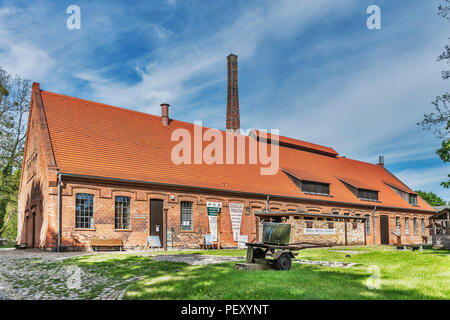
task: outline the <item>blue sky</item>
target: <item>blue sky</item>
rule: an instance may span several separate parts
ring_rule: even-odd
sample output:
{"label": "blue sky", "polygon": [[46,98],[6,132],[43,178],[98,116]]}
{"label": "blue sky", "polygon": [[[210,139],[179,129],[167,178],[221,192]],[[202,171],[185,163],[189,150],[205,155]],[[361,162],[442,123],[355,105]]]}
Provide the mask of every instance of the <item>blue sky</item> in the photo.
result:
{"label": "blue sky", "polygon": [[[440,143],[430,132],[421,130],[416,124],[426,112],[432,112],[432,98],[448,90],[448,83],[439,77],[445,64],[435,61],[450,37],[450,23],[437,16],[438,1],[421,0],[411,1],[324,0],[186,1],[179,0],[139,1],[0,1],[0,66],[11,72],[41,83],[43,89],[155,114],[160,114],[160,102],[169,102],[171,118],[192,122],[199,119],[208,126],[223,129],[225,125],[226,95],[226,56],[231,52],[238,54],[241,126],[245,128],[279,128],[280,134],[333,147],[342,155],[376,164],[379,155],[384,155],[387,168],[412,188],[433,191],[450,201],[450,191],[438,186],[450,169],[434,154]],[[81,30],[66,29],[66,8],[73,3],[81,7]],[[367,8],[372,3],[381,7],[381,30],[370,30],[366,28]]]}

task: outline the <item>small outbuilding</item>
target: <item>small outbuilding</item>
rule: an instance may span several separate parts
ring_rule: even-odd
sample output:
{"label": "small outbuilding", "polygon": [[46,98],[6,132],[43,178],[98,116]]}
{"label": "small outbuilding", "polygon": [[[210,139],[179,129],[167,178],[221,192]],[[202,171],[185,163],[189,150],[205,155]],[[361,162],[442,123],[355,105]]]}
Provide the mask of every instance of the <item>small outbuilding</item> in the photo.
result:
{"label": "small outbuilding", "polygon": [[325,214],[318,214],[303,212],[285,212],[261,211],[255,213],[259,226],[258,242],[262,239],[262,227],[264,222],[279,222],[291,224],[291,236],[290,234],[291,243],[304,243],[336,245],[346,246],[349,245],[366,245],[369,219],[368,217],[363,217],[339,215]]}
{"label": "small outbuilding", "polygon": [[450,250],[450,206],[440,206],[435,208],[439,212],[432,216],[430,218],[431,223],[429,227],[433,230],[431,231],[432,237],[432,243],[434,248],[440,248]]}

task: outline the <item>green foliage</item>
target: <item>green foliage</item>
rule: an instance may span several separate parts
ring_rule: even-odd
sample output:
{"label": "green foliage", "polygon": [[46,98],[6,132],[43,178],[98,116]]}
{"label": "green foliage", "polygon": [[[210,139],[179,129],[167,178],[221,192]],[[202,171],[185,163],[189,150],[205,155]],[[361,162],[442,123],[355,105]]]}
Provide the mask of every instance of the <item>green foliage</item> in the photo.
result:
{"label": "green foliage", "polygon": [[[437,153],[444,163],[446,163],[450,162],[450,139],[442,141],[441,148],[437,150],[436,154]],[[450,174],[448,174],[448,180],[446,181],[441,182],[441,185],[446,188],[450,188]]]}
{"label": "green foliage", "polygon": [[19,188],[26,130],[26,122],[28,110],[30,102],[31,90],[30,81],[22,79],[18,76],[12,76],[4,70],[0,68],[0,237],[7,237],[11,240],[15,240],[16,236],[14,230],[14,226],[17,222],[17,194]]}
{"label": "green foliage", "polygon": [[446,205],[446,201],[440,197],[436,194],[430,191],[430,192],[419,190],[414,191],[417,192],[422,199],[423,199],[432,206],[442,206]]}

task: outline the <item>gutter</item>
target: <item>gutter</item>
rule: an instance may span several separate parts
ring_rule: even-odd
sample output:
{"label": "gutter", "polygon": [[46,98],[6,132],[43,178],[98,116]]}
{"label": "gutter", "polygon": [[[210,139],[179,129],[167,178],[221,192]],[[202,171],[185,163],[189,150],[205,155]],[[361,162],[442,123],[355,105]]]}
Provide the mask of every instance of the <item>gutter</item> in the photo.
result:
{"label": "gutter", "polygon": [[[152,185],[156,186],[185,188],[189,189],[211,191],[223,193],[225,192],[232,194],[253,196],[262,197],[267,199],[268,194],[240,191],[230,190],[215,188],[203,187],[186,185],[157,182],[151,182],[139,180],[126,179],[97,176],[65,173],[59,173],[63,176],[75,178],[103,180],[126,183]],[[340,204],[340,205],[357,206],[366,208],[370,208],[373,206],[369,204],[363,204],[351,202],[346,202],[308,198],[278,195],[271,195],[272,197],[300,201],[305,201],[321,203]],[[423,210],[411,208],[382,206],[380,208],[411,212],[436,213],[436,211]]]}
{"label": "gutter", "polygon": [[58,172],[58,182],[57,191],[58,195],[57,204],[57,252],[60,252],[60,239],[61,237],[60,232],[61,226],[60,228],[61,222],[61,185],[62,173],[59,172],[59,169]]}

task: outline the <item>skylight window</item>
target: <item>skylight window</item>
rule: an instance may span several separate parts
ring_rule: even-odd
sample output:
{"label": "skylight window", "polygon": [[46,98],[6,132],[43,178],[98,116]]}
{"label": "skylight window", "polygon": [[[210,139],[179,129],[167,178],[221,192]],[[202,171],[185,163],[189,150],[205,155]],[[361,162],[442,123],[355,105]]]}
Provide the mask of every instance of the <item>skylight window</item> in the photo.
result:
{"label": "skylight window", "polygon": [[377,201],[378,201],[378,191],[369,190],[365,189],[358,189],[358,198],[362,200]]}
{"label": "skylight window", "polygon": [[409,203],[410,205],[417,206],[417,195],[415,194],[409,194]]}
{"label": "skylight window", "polygon": [[301,185],[302,192],[306,193],[317,194],[325,195],[329,195],[330,191],[329,184],[307,181],[302,181],[302,187]]}
{"label": "skylight window", "polygon": [[302,192],[307,194],[324,195],[329,196],[330,194],[330,184],[328,183],[313,181],[306,180],[300,179],[293,175],[285,171],[284,170],[285,173],[290,179]]}

